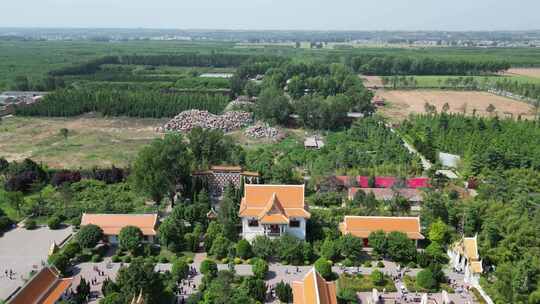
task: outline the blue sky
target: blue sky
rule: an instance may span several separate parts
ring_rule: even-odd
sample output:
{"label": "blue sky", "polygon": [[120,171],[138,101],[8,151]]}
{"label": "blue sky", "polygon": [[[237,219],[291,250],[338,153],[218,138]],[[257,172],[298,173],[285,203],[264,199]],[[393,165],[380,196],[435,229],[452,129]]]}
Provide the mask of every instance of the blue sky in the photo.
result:
{"label": "blue sky", "polygon": [[456,0],[450,1],[430,0],[237,0],[31,0],[1,0],[0,9],[3,13],[0,22],[0,27],[116,27],[127,28],[142,27],[146,28],[257,29],[355,30],[515,30],[540,29],[540,0]]}

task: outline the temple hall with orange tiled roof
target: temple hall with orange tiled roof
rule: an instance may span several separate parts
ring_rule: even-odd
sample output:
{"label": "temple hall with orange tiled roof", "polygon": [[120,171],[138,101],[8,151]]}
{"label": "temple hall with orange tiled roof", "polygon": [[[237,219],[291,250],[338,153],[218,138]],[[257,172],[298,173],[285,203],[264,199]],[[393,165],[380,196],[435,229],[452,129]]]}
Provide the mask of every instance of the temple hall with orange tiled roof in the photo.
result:
{"label": "temple hall with orange tiled roof", "polygon": [[61,278],[61,277],[56,269],[49,267],[43,268],[35,275],[19,290],[11,297],[7,300],[6,304],[53,304],[64,298],[66,292],[70,287],[73,280],[72,278]]}
{"label": "temple hall with orange tiled roof", "polygon": [[304,277],[302,281],[295,281],[292,283],[293,295],[293,304],[337,304],[336,289],[336,284],[333,282],[327,282],[313,267]]}
{"label": "temple hall with orange tiled roof", "polygon": [[468,283],[479,284],[479,278],[483,271],[482,262],[479,255],[478,248],[477,236],[473,237],[465,237],[448,248],[448,254],[450,258],[450,263],[456,271],[463,272],[464,274],[464,281]]}
{"label": "temple hall with orange tiled roof", "polygon": [[158,218],[156,214],[93,214],[83,213],[81,221],[81,226],[92,224],[101,228],[109,243],[114,244],[118,244],[118,236],[122,228],[129,226],[134,226],[139,228],[143,235],[143,240],[150,243],[154,242],[157,231]]}
{"label": "temple hall with orange tiled roof", "polygon": [[417,240],[423,240],[424,236],[421,234],[420,217],[396,217],[374,216],[345,216],[344,221],[339,226],[340,231],[344,234],[351,234],[359,238],[363,239],[365,247],[369,247],[368,240],[370,233],[381,230],[387,233],[396,231],[405,233],[409,239],[413,240],[417,244]]}
{"label": "temple hall with orange tiled roof", "polygon": [[285,234],[289,234],[301,239],[305,239],[306,235],[306,220],[310,218],[310,214],[304,200],[304,185],[271,185],[245,184],[244,191],[244,196],[241,201],[239,215],[242,220],[242,237],[249,241],[258,236],[278,237]]}

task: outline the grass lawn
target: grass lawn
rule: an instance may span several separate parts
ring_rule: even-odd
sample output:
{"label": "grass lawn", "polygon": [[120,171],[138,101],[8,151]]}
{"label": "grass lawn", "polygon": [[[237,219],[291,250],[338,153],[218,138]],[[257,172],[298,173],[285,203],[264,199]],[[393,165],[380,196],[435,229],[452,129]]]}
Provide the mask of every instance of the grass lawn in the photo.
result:
{"label": "grass lawn", "polygon": [[440,284],[438,289],[436,290],[430,290],[420,287],[416,284],[416,278],[411,276],[405,276],[404,278],[404,282],[407,288],[410,292],[438,292],[442,290],[444,290],[448,292],[449,293],[455,293],[454,289],[448,284],[444,283]]}
{"label": "grass lawn", "polygon": [[385,283],[380,286],[373,284],[369,276],[370,275],[351,275],[345,274],[340,276],[337,282],[338,288],[341,289],[349,288],[354,290],[358,292],[369,292],[376,288],[379,290],[386,289],[387,292],[393,292],[397,291],[396,287],[394,283],[389,276],[385,276]]}
{"label": "grass lawn", "polygon": [[195,254],[193,252],[187,251],[183,251],[177,254],[169,250],[163,246],[160,246],[161,249],[158,256],[158,262],[161,257],[165,257],[170,262],[177,258],[184,258],[189,259],[189,258],[193,259]]}
{"label": "grass lawn", "polygon": [[[164,123],[167,119],[141,119],[121,117],[117,118],[106,118],[88,114],[72,118],[56,118],[14,117],[4,118],[0,127],[0,157],[4,157],[11,161],[29,158],[53,168],[71,168],[71,169],[114,166],[124,167],[134,160],[140,148],[150,143],[153,139],[162,136],[154,130]],[[67,128],[70,132],[66,141],[58,132],[63,128]]]}

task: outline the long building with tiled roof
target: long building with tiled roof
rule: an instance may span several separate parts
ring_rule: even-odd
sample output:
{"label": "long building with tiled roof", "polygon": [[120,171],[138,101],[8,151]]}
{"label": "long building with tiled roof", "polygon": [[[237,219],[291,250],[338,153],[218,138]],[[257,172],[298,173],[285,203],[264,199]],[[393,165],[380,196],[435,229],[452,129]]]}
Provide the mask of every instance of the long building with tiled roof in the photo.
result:
{"label": "long building with tiled roof", "polygon": [[311,217],[304,200],[304,185],[268,185],[246,184],[244,188],[244,196],[241,202],[239,214],[242,220],[242,235],[245,239],[250,240],[259,235],[265,235],[269,237],[278,237],[285,234],[290,234],[301,239],[305,239],[306,220]]}
{"label": "long building with tiled roof", "polygon": [[109,243],[114,244],[118,243],[118,236],[122,228],[129,226],[133,226],[139,228],[143,235],[145,241],[149,242],[153,242],[157,233],[157,229],[158,219],[157,214],[95,214],[83,213],[81,221],[81,226],[85,226],[91,224],[95,225],[101,228],[104,234],[108,239]]}
{"label": "long building with tiled roof", "polygon": [[302,281],[295,281],[292,283],[293,295],[293,304],[337,304],[336,285],[334,282],[327,282],[314,268],[305,275]]}
{"label": "long building with tiled roof", "polygon": [[7,304],[54,304],[65,296],[66,291],[69,289],[72,283],[72,278],[61,278],[57,270],[49,267],[45,267],[36,274],[19,290],[10,298],[7,300]]}
{"label": "long building with tiled roof", "polygon": [[416,241],[425,239],[421,233],[420,218],[418,217],[396,217],[374,216],[345,216],[344,221],[339,226],[340,231],[344,234],[350,234],[356,237],[363,239],[365,246],[369,246],[368,242],[368,238],[371,233],[377,231],[383,231],[386,233],[397,231],[406,234],[409,239]]}
{"label": "long building with tiled roof", "polygon": [[478,248],[477,236],[473,237],[464,237],[459,241],[453,244],[448,250],[448,254],[450,257],[450,263],[454,268],[456,270],[464,273],[465,282],[476,284],[479,284],[479,278],[483,271],[482,262],[479,255]]}

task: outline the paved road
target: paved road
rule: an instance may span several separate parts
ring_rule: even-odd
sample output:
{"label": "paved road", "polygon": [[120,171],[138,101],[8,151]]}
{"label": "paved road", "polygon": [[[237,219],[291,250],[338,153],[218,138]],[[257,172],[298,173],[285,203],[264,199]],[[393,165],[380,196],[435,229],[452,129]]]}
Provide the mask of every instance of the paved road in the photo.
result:
{"label": "paved road", "polygon": [[[0,238],[0,299],[5,299],[19,287],[22,286],[32,270],[37,270],[41,268],[47,259],[48,252],[53,242],[61,243],[72,234],[72,227],[55,230],[51,230],[46,227],[42,227],[34,230],[27,230],[23,228],[17,228],[7,232]],[[6,277],[5,270],[11,270],[15,273],[10,277]]]}

